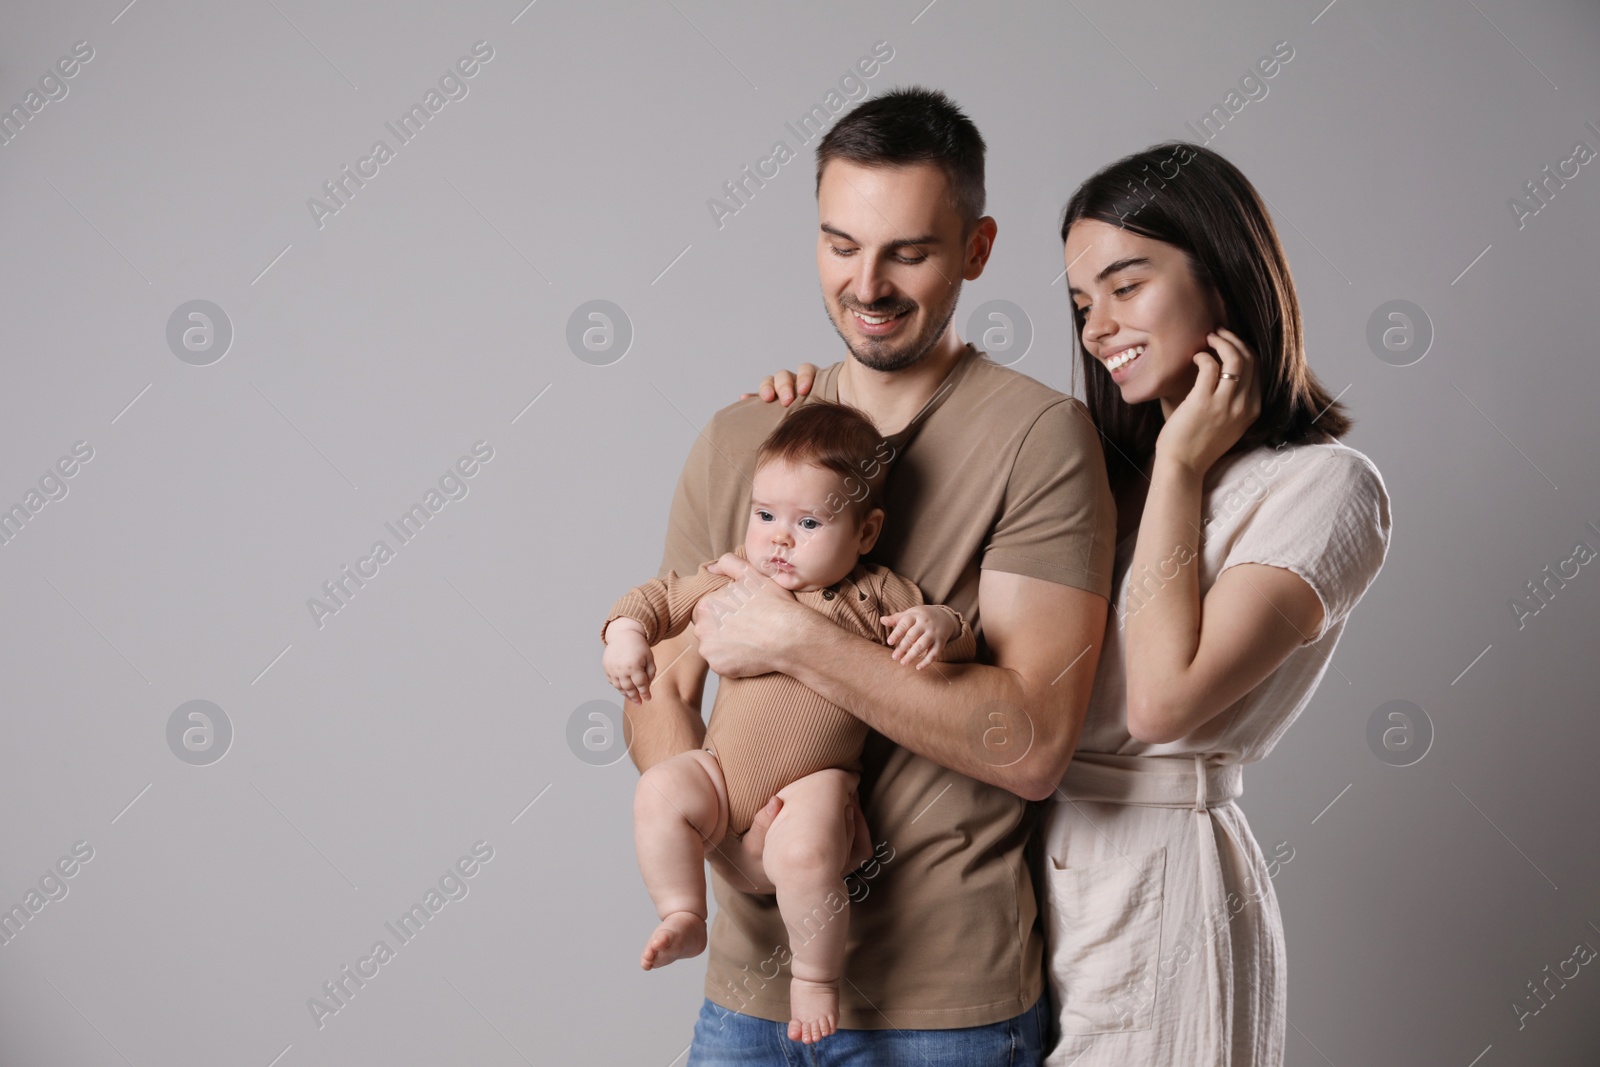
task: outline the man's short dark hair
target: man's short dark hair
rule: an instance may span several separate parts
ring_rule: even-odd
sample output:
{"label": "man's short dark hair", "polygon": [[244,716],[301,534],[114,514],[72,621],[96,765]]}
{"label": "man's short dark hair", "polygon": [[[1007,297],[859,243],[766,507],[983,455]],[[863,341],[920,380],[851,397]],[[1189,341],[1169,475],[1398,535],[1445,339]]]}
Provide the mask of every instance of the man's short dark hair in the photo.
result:
{"label": "man's short dark hair", "polygon": [[840,158],[863,166],[899,166],[933,162],[947,177],[954,205],[968,227],[983,216],[985,204],[984,158],[986,145],[974,124],[943,92],[916,87],[894,89],[876,98],[864,102],[838,121],[820,141],[817,150],[817,183],[819,191],[823,171],[828,162]]}

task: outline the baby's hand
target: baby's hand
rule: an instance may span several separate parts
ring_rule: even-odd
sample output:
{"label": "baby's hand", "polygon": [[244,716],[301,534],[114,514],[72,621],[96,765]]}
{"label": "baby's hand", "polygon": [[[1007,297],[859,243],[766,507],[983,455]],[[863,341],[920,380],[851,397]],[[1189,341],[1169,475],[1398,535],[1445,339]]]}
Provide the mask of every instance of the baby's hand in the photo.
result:
{"label": "baby's hand", "polygon": [[896,614],[880,617],[884,624],[893,627],[887,638],[887,643],[895,648],[892,658],[900,662],[909,663],[921,656],[915,667],[919,670],[935,661],[947,643],[960,633],[960,624],[953,611],[940,605],[916,605]]}
{"label": "baby's hand", "polygon": [[603,656],[603,668],[609,682],[628,700],[641,703],[650,699],[649,685],[656,671],[652,651],[639,622],[624,616],[613,620],[607,627],[605,634],[606,646]]}

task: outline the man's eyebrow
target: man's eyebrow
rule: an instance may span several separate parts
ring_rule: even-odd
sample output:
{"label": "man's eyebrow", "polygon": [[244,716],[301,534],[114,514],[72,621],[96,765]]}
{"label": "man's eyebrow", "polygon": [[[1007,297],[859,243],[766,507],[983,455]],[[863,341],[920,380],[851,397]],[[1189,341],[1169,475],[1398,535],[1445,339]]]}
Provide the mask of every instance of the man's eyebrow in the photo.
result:
{"label": "man's eyebrow", "polygon": [[[939,243],[939,237],[934,233],[908,239],[899,239],[889,242],[885,247],[894,248],[935,244]],[[851,243],[860,244],[853,237],[827,223],[821,223],[820,227],[821,231]]]}
{"label": "man's eyebrow", "polygon": [[[1132,266],[1150,266],[1150,259],[1145,256],[1135,256],[1121,259],[1109,264],[1096,275],[1094,280],[1098,282],[1119,271]],[[1069,285],[1068,290],[1069,294],[1081,294],[1081,290],[1074,286]]]}

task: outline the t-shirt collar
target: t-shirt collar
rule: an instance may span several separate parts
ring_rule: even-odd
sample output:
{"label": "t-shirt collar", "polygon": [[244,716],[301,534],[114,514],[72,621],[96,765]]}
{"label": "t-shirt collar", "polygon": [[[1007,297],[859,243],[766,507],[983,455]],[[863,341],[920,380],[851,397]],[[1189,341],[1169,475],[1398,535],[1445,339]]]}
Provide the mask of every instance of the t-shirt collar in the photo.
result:
{"label": "t-shirt collar", "polygon": [[[898,451],[903,448],[917,432],[925,421],[936,411],[955,390],[979,354],[974,345],[968,341],[961,357],[922,407],[901,430],[884,438]],[[822,388],[814,394],[827,401],[838,402],[838,377],[844,365],[843,360],[823,370]]]}

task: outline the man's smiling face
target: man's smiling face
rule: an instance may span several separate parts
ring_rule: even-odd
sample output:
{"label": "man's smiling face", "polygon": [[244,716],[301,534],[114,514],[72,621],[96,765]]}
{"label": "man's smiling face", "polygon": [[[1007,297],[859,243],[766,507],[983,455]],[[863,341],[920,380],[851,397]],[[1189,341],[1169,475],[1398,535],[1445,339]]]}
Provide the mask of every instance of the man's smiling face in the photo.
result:
{"label": "man's smiling face", "polygon": [[967,270],[962,220],[951,199],[948,179],[936,165],[868,166],[836,159],[825,165],[818,191],[819,221],[817,259],[822,291],[830,320],[857,360],[873,370],[894,371],[914,364],[940,340],[949,326]]}

